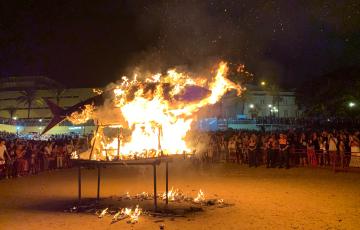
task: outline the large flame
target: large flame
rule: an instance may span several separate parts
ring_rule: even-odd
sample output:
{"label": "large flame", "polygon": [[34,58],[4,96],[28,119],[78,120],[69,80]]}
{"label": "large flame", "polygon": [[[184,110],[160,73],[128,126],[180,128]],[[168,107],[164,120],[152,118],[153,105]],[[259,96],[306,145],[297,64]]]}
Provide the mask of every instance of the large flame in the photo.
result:
{"label": "large flame", "polygon": [[69,116],[67,118],[70,122],[77,125],[77,124],[81,124],[85,123],[92,118],[92,114],[95,108],[94,105],[90,104],[89,105],[85,105],[82,111],[78,111],[74,112]]}
{"label": "large flame", "polygon": [[[121,159],[140,157],[155,157],[160,155],[179,154],[191,151],[184,138],[191,128],[195,113],[205,106],[213,104],[219,101],[224,94],[230,90],[234,89],[240,94],[242,90],[240,86],[226,78],[228,67],[225,62],[220,62],[213,78],[194,77],[187,74],[178,72],[175,70],[169,70],[166,75],[156,74],[140,82],[136,75],[133,80],[123,77],[121,83],[117,85],[113,88],[114,97],[111,101],[113,107],[111,110],[99,108],[94,114],[89,106],[88,111],[91,116],[98,124],[107,125],[118,128],[118,133],[116,137],[108,138],[104,133],[104,126],[100,126],[92,142],[94,146],[92,158],[97,160],[106,159],[113,159],[117,157]],[[115,122],[109,122],[106,118],[106,113],[115,113],[119,119]],[[126,130],[130,130],[130,136],[122,133]],[[72,116],[72,120],[76,120],[76,116]],[[83,117],[76,114],[84,120]]]}

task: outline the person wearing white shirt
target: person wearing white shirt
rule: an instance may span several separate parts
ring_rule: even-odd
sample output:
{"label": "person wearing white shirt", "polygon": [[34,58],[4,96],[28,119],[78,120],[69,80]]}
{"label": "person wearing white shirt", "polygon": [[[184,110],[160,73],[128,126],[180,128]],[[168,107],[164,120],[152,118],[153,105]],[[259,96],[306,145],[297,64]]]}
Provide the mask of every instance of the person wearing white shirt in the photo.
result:
{"label": "person wearing white shirt", "polygon": [[[12,167],[11,163],[11,159],[6,147],[5,142],[3,139],[0,143],[0,165],[5,166],[6,178],[7,180],[9,177],[9,167]],[[5,155],[6,153],[6,157],[5,159]]]}
{"label": "person wearing white shirt", "polygon": [[336,137],[335,137],[331,134],[330,133],[328,141],[329,145],[329,150],[330,160],[333,167],[333,170],[335,170],[337,158],[337,145],[338,141]]}
{"label": "person wearing white shirt", "polygon": [[0,161],[4,161],[5,164],[5,155],[6,153],[8,158],[8,155],[6,147],[5,142],[5,141],[2,140],[0,143]]}

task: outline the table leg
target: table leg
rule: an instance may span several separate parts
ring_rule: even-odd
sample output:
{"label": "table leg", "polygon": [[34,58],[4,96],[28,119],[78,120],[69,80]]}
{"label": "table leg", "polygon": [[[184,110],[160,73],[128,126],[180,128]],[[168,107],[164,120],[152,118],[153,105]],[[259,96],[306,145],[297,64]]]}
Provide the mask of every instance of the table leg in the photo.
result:
{"label": "table leg", "polygon": [[166,206],[168,203],[168,162],[166,162]]}
{"label": "table leg", "polygon": [[78,169],[78,202],[80,205],[81,201],[81,166],[79,166]]}
{"label": "table leg", "polygon": [[157,178],[156,171],[156,166],[157,165],[153,164],[153,168],[154,184],[154,207],[156,212],[157,210],[157,180],[156,176]]}
{"label": "table leg", "polygon": [[100,197],[100,179],[101,173],[100,175],[101,168],[102,167],[98,166],[98,173],[97,188],[97,201],[99,201]]}

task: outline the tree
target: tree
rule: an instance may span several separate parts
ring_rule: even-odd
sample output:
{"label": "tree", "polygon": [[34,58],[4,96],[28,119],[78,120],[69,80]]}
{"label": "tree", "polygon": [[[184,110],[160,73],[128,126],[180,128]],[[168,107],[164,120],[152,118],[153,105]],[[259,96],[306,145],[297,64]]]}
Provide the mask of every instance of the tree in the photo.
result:
{"label": "tree", "polygon": [[[280,94],[280,89],[278,85],[273,84],[269,86],[269,90],[270,94],[273,98],[272,100],[273,105],[276,105],[278,110],[279,111],[280,111],[279,106],[280,108],[280,104],[283,100],[283,99]],[[279,118],[279,112],[277,112],[278,116]]]}
{"label": "tree", "polygon": [[8,111],[9,114],[11,119],[13,118],[17,110],[17,108],[12,106],[9,107],[4,110]]}
{"label": "tree", "polygon": [[64,94],[66,91],[66,89],[64,88],[58,87],[54,89],[54,93],[56,100],[57,105],[61,104],[60,103],[61,98]]}
{"label": "tree", "polygon": [[237,101],[240,105],[240,114],[244,114],[245,112],[245,103],[249,98],[249,94],[247,90],[244,91],[244,93],[243,91],[239,97],[237,97],[238,99]]}
{"label": "tree", "polygon": [[[360,78],[359,80],[360,71],[360,67],[347,67],[313,79],[310,81],[304,83],[297,93],[298,93],[297,98],[298,102],[303,108],[305,115],[310,116],[314,116],[324,118],[332,117],[353,118],[360,118],[359,108],[360,96]],[[350,101],[356,104],[354,108],[349,107]]]}
{"label": "tree", "polygon": [[41,104],[41,98],[40,100],[37,94],[37,91],[33,89],[27,89],[20,92],[21,95],[17,98],[17,100],[18,102],[23,104],[27,106],[28,112],[27,117],[30,118],[30,112],[33,104],[36,103]]}

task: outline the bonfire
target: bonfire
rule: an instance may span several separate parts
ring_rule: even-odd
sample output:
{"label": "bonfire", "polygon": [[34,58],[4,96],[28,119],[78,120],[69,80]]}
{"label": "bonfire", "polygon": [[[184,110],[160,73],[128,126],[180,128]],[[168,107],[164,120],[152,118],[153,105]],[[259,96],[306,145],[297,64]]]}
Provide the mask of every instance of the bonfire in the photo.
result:
{"label": "bonfire", "polygon": [[91,142],[92,146],[88,151],[82,154],[76,154],[75,158],[81,158],[95,160],[117,160],[147,158],[166,156],[176,154],[193,153],[191,148],[184,139],[190,130],[197,112],[203,107],[217,103],[225,93],[231,90],[236,90],[239,95],[244,89],[227,78],[228,67],[225,62],[220,62],[212,77],[200,77],[176,71],[175,69],[167,71],[167,74],[155,74],[142,80],[137,75],[131,80],[125,77],[117,84],[112,86],[109,99],[101,107],[88,106],[81,112],[77,112],[68,117],[70,121],[77,124],[93,119],[97,125],[96,131]]}

